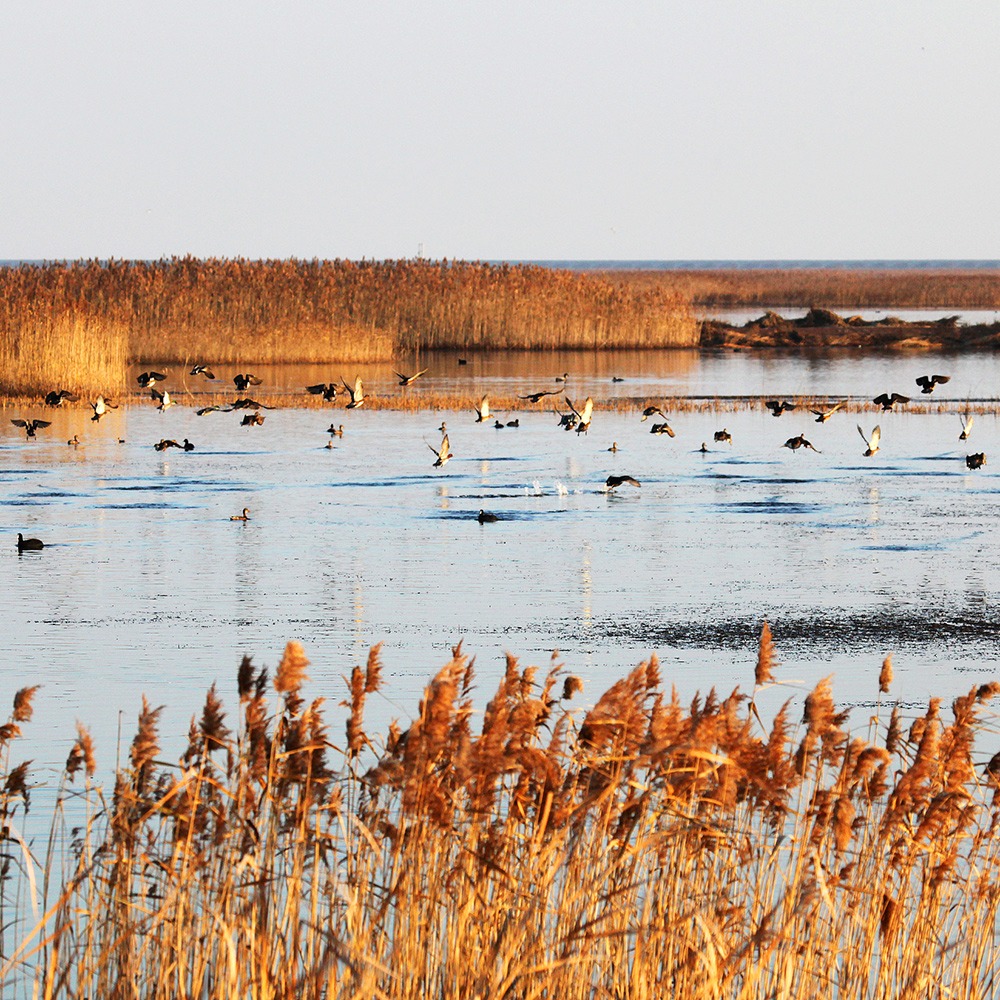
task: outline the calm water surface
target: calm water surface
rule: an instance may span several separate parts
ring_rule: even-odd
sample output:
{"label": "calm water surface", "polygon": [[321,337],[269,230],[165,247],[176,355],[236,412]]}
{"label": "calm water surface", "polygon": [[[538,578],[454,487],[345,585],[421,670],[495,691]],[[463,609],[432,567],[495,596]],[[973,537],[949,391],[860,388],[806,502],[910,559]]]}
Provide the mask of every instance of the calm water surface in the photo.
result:
{"label": "calm water surface", "polygon": [[[674,439],[653,435],[636,414],[596,413],[589,435],[561,432],[550,412],[521,413],[517,429],[475,423],[472,412],[277,409],[258,428],[239,427],[239,413],[196,416],[190,405],[160,413],[144,403],[121,409],[97,425],[82,411],[48,411],[54,424],[29,443],[5,416],[0,432],[0,560],[6,583],[0,597],[6,637],[0,700],[27,684],[43,684],[22,752],[40,769],[63,762],[78,718],[93,728],[104,767],[131,741],[141,694],[166,707],[162,733],[179,737],[214,680],[233,710],[236,667],[243,652],[274,668],[287,639],[301,640],[312,662],[309,694],[337,703],[344,695],[343,677],[381,640],[388,682],[368,712],[373,730],[414,713],[423,686],[459,639],[477,658],[480,707],[492,692],[507,650],[544,668],[553,652],[586,682],[584,704],[653,651],[684,698],[712,687],[750,689],[761,621],[772,623],[784,679],[809,687],[833,672],[835,696],[854,705],[857,726],[868,720],[883,655],[895,653],[895,694],[915,708],[931,694],[950,696],[1000,674],[1000,541],[995,533],[1000,485],[993,465],[969,474],[963,458],[971,450],[1000,455],[997,418],[979,415],[967,446],[953,412],[861,414],[862,425],[882,427],[882,450],[865,460],[855,414],[838,414],[823,426],[796,412],[777,419],[758,411],[676,413]],[[954,378],[937,392],[956,413],[967,397],[995,398],[1000,372],[996,357],[790,358],[640,352],[487,358],[422,358],[432,371],[409,391],[528,392],[567,370],[577,396],[873,395],[884,389],[909,392],[916,374],[944,370]],[[340,373],[294,369],[266,374],[289,391]],[[455,457],[442,469],[432,468],[440,421],[446,420]],[[196,451],[156,453],[151,446],[163,436],[194,441]],[[602,484],[610,473],[635,475],[643,485],[608,494]],[[44,552],[16,554],[16,531],[45,539]],[[391,370],[363,369],[377,391],[393,392]],[[821,452],[785,450],[781,442],[803,432]],[[804,687],[771,690],[760,699],[772,708]],[[331,450],[325,447],[330,419],[346,428]],[[331,734],[339,741],[344,710],[334,708]],[[480,507],[501,516],[495,525],[476,522]],[[712,442],[723,426],[733,435],[732,447]],[[252,513],[247,524],[228,520],[245,505]],[[85,444],[76,450],[64,442],[76,432]]]}

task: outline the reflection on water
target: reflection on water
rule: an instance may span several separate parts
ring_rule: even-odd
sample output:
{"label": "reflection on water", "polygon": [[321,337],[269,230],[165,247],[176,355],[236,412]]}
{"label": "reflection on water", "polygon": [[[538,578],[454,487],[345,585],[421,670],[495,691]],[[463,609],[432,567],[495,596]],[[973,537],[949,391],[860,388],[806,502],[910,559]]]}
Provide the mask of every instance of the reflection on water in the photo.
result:
{"label": "reflection on water", "polygon": [[[381,640],[388,687],[368,712],[373,730],[415,711],[424,684],[461,638],[476,657],[481,708],[500,674],[505,650],[543,667],[556,647],[568,669],[584,676],[586,702],[652,651],[683,697],[708,688],[750,687],[761,620],[771,621],[784,676],[812,684],[832,672],[839,700],[870,699],[884,654],[895,653],[896,691],[912,701],[954,693],[996,675],[1000,665],[1000,544],[993,530],[1000,487],[992,465],[969,474],[953,414],[883,413],[881,452],[867,460],[851,414],[818,426],[794,412],[776,419],[761,411],[675,413],[676,439],[650,434],[636,413],[597,412],[588,435],[566,434],[548,411],[520,413],[520,427],[497,430],[468,413],[343,411],[344,436],[327,450],[329,413],[277,408],[262,427],[243,428],[236,413],[197,417],[188,405],[161,414],[146,405],[121,409],[96,426],[83,411],[51,411],[52,425],[30,443],[8,423],[0,432],[0,555],[6,585],[0,594],[8,634],[2,699],[24,684],[40,683],[30,756],[48,765],[64,760],[77,718],[94,726],[102,764],[114,761],[120,710],[125,754],[142,692],[166,708],[162,732],[180,737],[213,680],[235,712],[234,673],[244,652],[273,668],[287,639],[301,640],[311,660],[312,693],[340,702],[344,676]],[[955,400],[999,382],[995,356],[818,360],[660,354],[635,355],[534,357],[527,375],[516,359],[470,360],[471,380],[495,379],[498,393],[565,371],[603,397],[641,383],[644,395],[767,393],[830,395],[906,386],[924,370],[949,371]],[[996,417],[981,415],[969,445],[990,454],[999,437]],[[445,416],[455,458],[437,470],[430,449]],[[195,451],[162,456],[151,447],[163,436],[194,441]],[[602,485],[610,473],[634,475],[642,487],[617,496]],[[45,551],[16,554],[17,531],[44,538]],[[804,431],[822,453],[789,451],[782,442]],[[762,710],[781,704],[787,688],[761,693]],[[724,423],[732,434],[732,446],[710,444]],[[478,524],[480,507],[500,515],[498,523]],[[229,521],[244,506],[252,512],[246,523]]]}

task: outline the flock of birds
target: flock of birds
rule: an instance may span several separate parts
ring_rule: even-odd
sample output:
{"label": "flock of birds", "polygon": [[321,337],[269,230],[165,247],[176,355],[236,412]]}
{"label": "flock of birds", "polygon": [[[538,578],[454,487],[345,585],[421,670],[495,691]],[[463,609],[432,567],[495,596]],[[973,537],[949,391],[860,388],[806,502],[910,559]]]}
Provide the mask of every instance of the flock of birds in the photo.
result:
{"label": "flock of birds", "polygon": [[[585,434],[589,432],[594,415],[594,401],[589,395],[581,406],[576,406],[566,393],[565,383],[569,380],[569,372],[554,379],[558,387],[530,392],[516,398],[535,404],[550,396],[562,396],[569,412],[555,409],[560,429]],[[232,403],[208,405],[194,411],[200,416],[213,412],[248,411],[241,416],[241,426],[261,426],[265,418],[261,411],[275,408],[240,394]],[[304,387],[307,393],[322,396],[324,401],[335,402],[343,389],[349,398],[345,409],[359,409],[365,401],[362,379],[358,376],[352,385],[342,378],[340,382],[321,383]],[[156,386],[167,379],[167,372],[151,370],[140,373],[136,379],[140,387],[147,390],[161,413],[176,404],[167,390]],[[489,396],[484,394],[474,408],[476,424],[493,420],[495,429],[519,427],[519,419],[503,420],[491,411]],[[641,421],[659,417],[650,426],[650,433],[674,438],[675,432],[661,406],[649,405],[643,411]],[[453,456],[446,424],[442,422],[439,429],[442,435],[439,446],[427,445],[435,456],[432,467],[441,469]],[[894,392],[883,392],[871,401],[885,413],[911,401],[910,397]],[[881,438],[880,424],[867,433],[859,424],[856,428],[865,444],[864,458],[879,453]],[[11,423],[24,430],[27,439],[35,438],[38,431],[51,426],[51,420],[16,418]],[[55,408],[79,400],[79,396],[65,389],[49,391],[44,398],[46,404]],[[810,411],[816,423],[825,424],[849,401],[844,399]],[[936,386],[950,382],[950,376],[933,374],[919,376],[915,381],[923,394],[933,393]],[[99,394],[90,404],[93,410],[92,421],[98,421],[120,405]],[[250,387],[262,385],[260,377],[244,372],[234,375],[232,381],[238,394],[246,393]],[[641,483],[631,475],[608,475],[604,486],[609,493],[624,485],[640,487]],[[766,408],[776,418],[799,407],[798,403],[782,399],[765,401]],[[794,451],[805,449],[820,452],[802,433],[787,439],[782,446]],[[163,452],[171,447],[191,452],[196,446],[186,438],[181,442],[163,438],[152,447]],[[18,533],[17,552],[40,550],[45,544],[37,538],[25,538]],[[401,387],[410,386],[427,372],[426,368],[409,375],[394,370]],[[961,416],[960,441],[969,440],[974,418],[966,411]],[[986,465],[985,452],[967,454],[965,463],[970,471]],[[196,364],[188,373],[215,382],[216,374],[206,365]],[[714,433],[714,442],[732,445],[732,435],[725,427]],[[331,436],[326,448],[333,448],[333,437],[343,437],[344,427],[331,424],[326,432]],[[499,521],[499,516],[481,509],[477,517],[480,524]],[[248,522],[250,511],[245,507],[241,513],[230,516],[232,521]],[[75,434],[66,444],[76,447],[82,443]],[[617,441],[607,451],[618,452]],[[704,453],[709,450],[704,442],[699,450]]]}

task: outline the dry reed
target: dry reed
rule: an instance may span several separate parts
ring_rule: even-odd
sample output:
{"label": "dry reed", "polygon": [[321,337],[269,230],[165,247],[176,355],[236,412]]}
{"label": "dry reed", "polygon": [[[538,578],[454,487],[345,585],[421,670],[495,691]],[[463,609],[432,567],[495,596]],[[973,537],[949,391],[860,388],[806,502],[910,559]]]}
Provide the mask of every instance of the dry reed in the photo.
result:
{"label": "dry reed", "polygon": [[[785,703],[767,733],[741,693],[696,697],[688,707],[663,692],[656,658],[635,668],[583,711],[565,705],[580,685],[554,661],[545,676],[511,658],[478,727],[472,727],[472,664],[460,647],[430,682],[410,727],[374,739],[363,730],[364,699],[381,687],[380,648],[348,678],[348,744],[337,748],[327,736],[322,700],[303,699],[307,661],[300,645],[290,642],[275,675],[275,702],[268,700],[268,675],[245,657],[236,675],[241,717],[231,730],[214,687],[176,765],[159,759],[158,710],[143,702],[129,763],[118,772],[110,799],[93,782],[93,741],[79,728],[59,793],[45,860],[22,850],[16,832],[31,799],[28,766],[9,759],[34,690],[22,690],[0,738],[0,818],[8,835],[1,894],[5,996],[207,998],[627,997],[634,998],[992,997],[998,968],[1000,768],[975,746],[994,724],[989,705],[1000,685],[984,685],[953,701],[949,722],[936,699],[905,729],[899,704],[886,728],[865,739],[852,733],[826,678],[805,699],[802,725],[795,728]],[[767,627],[761,637],[756,682],[769,682],[774,643]]]}

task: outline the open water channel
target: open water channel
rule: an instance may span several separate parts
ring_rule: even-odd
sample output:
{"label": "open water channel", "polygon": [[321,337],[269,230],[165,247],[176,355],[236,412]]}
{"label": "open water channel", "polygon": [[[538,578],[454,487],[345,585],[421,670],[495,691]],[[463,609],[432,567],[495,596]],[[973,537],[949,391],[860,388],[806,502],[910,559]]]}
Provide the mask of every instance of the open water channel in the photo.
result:
{"label": "open water channel", "polygon": [[[500,430],[464,412],[364,410],[281,408],[268,412],[263,427],[241,427],[239,413],[194,414],[205,384],[179,374],[166,383],[181,404],[163,413],[135,401],[94,424],[89,410],[6,411],[0,430],[0,619],[4,627],[0,704],[23,685],[42,684],[18,754],[33,759],[36,779],[62,765],[79,719],[93,729],[102,768],[126,756],[142,694],[166,708],[161,726],[168,758],[213,680],[235,713],[235,672],[242,654],[274,668],[288,639],[300,640],[312,662],[307,693],[335,705],[346,693],[342,677],[382,641],[386,688],[368,704],[369,731],[414,716],[423,687],[460,639],[477,660],[478,705],[484,707],[502,671],[505,650],[545,668],[556,648],[567,670],[584,678],[583,706],[652,652],[684,699],[709,688],[750,690],[761,622],[770,620],[785,682],[757,698],[767,711],[833,673],[835,698],[855,706],[854,725],[865,726],[877,698],[877,675],[884,655],[894,653],[894,694],[916,712],[931,694],[948,697],[1000,675],[1000,429],[996,415],[979,414],[970,441],[958,441],[965,401],[997,399],[1000,362],[994,355],[807,358],[685,352],[572,354],[419,359],[429,374],[401,391],[387,366],[336,371],[311,368],[260,371],[267,385],[298,396],[305,384],[362,373],[371,392],[513,394],[549,387],[566,371],[571,399],[695,397],[706,409],[668,411],[676,438],[653,434],[638,412],[596,412],[588,435],[563,432],[551,410],[503,414],[521,425]],[[931,412],[839,412],[823,425],[802,409],[775,418],[760,408],[732,407],[725,397],[802,396],[865,400],[886,389],[934,404]],[[913,378],[934,371],[953,377],[931,397],[920,397]],[[19,415],[53,420],[31,441],[9,421]],[[856,424],[882,430],[881,451],[867,459]],[[431,467],[445,420],[454,458],[441,469]],[[17,554],[16,532],[45,540],[44,551]],[[631,474],[643,484],[606,492],[608,474]],[[192,452],[153,450],[162,437],[194,442]],[[970,473],[965,455],[985,451],[988,465]],[[781,447],[803,433],[819,451]],[[331,736],[339,744],[345,710],[335,709]],[[498,515],[497,523],[478,523],[480,508]],[[328,449],[330,421],[345,428]],[[712,439],[724,427],[732,434],[731,446]],[[247,506],[249,522],[229,520]]]}

